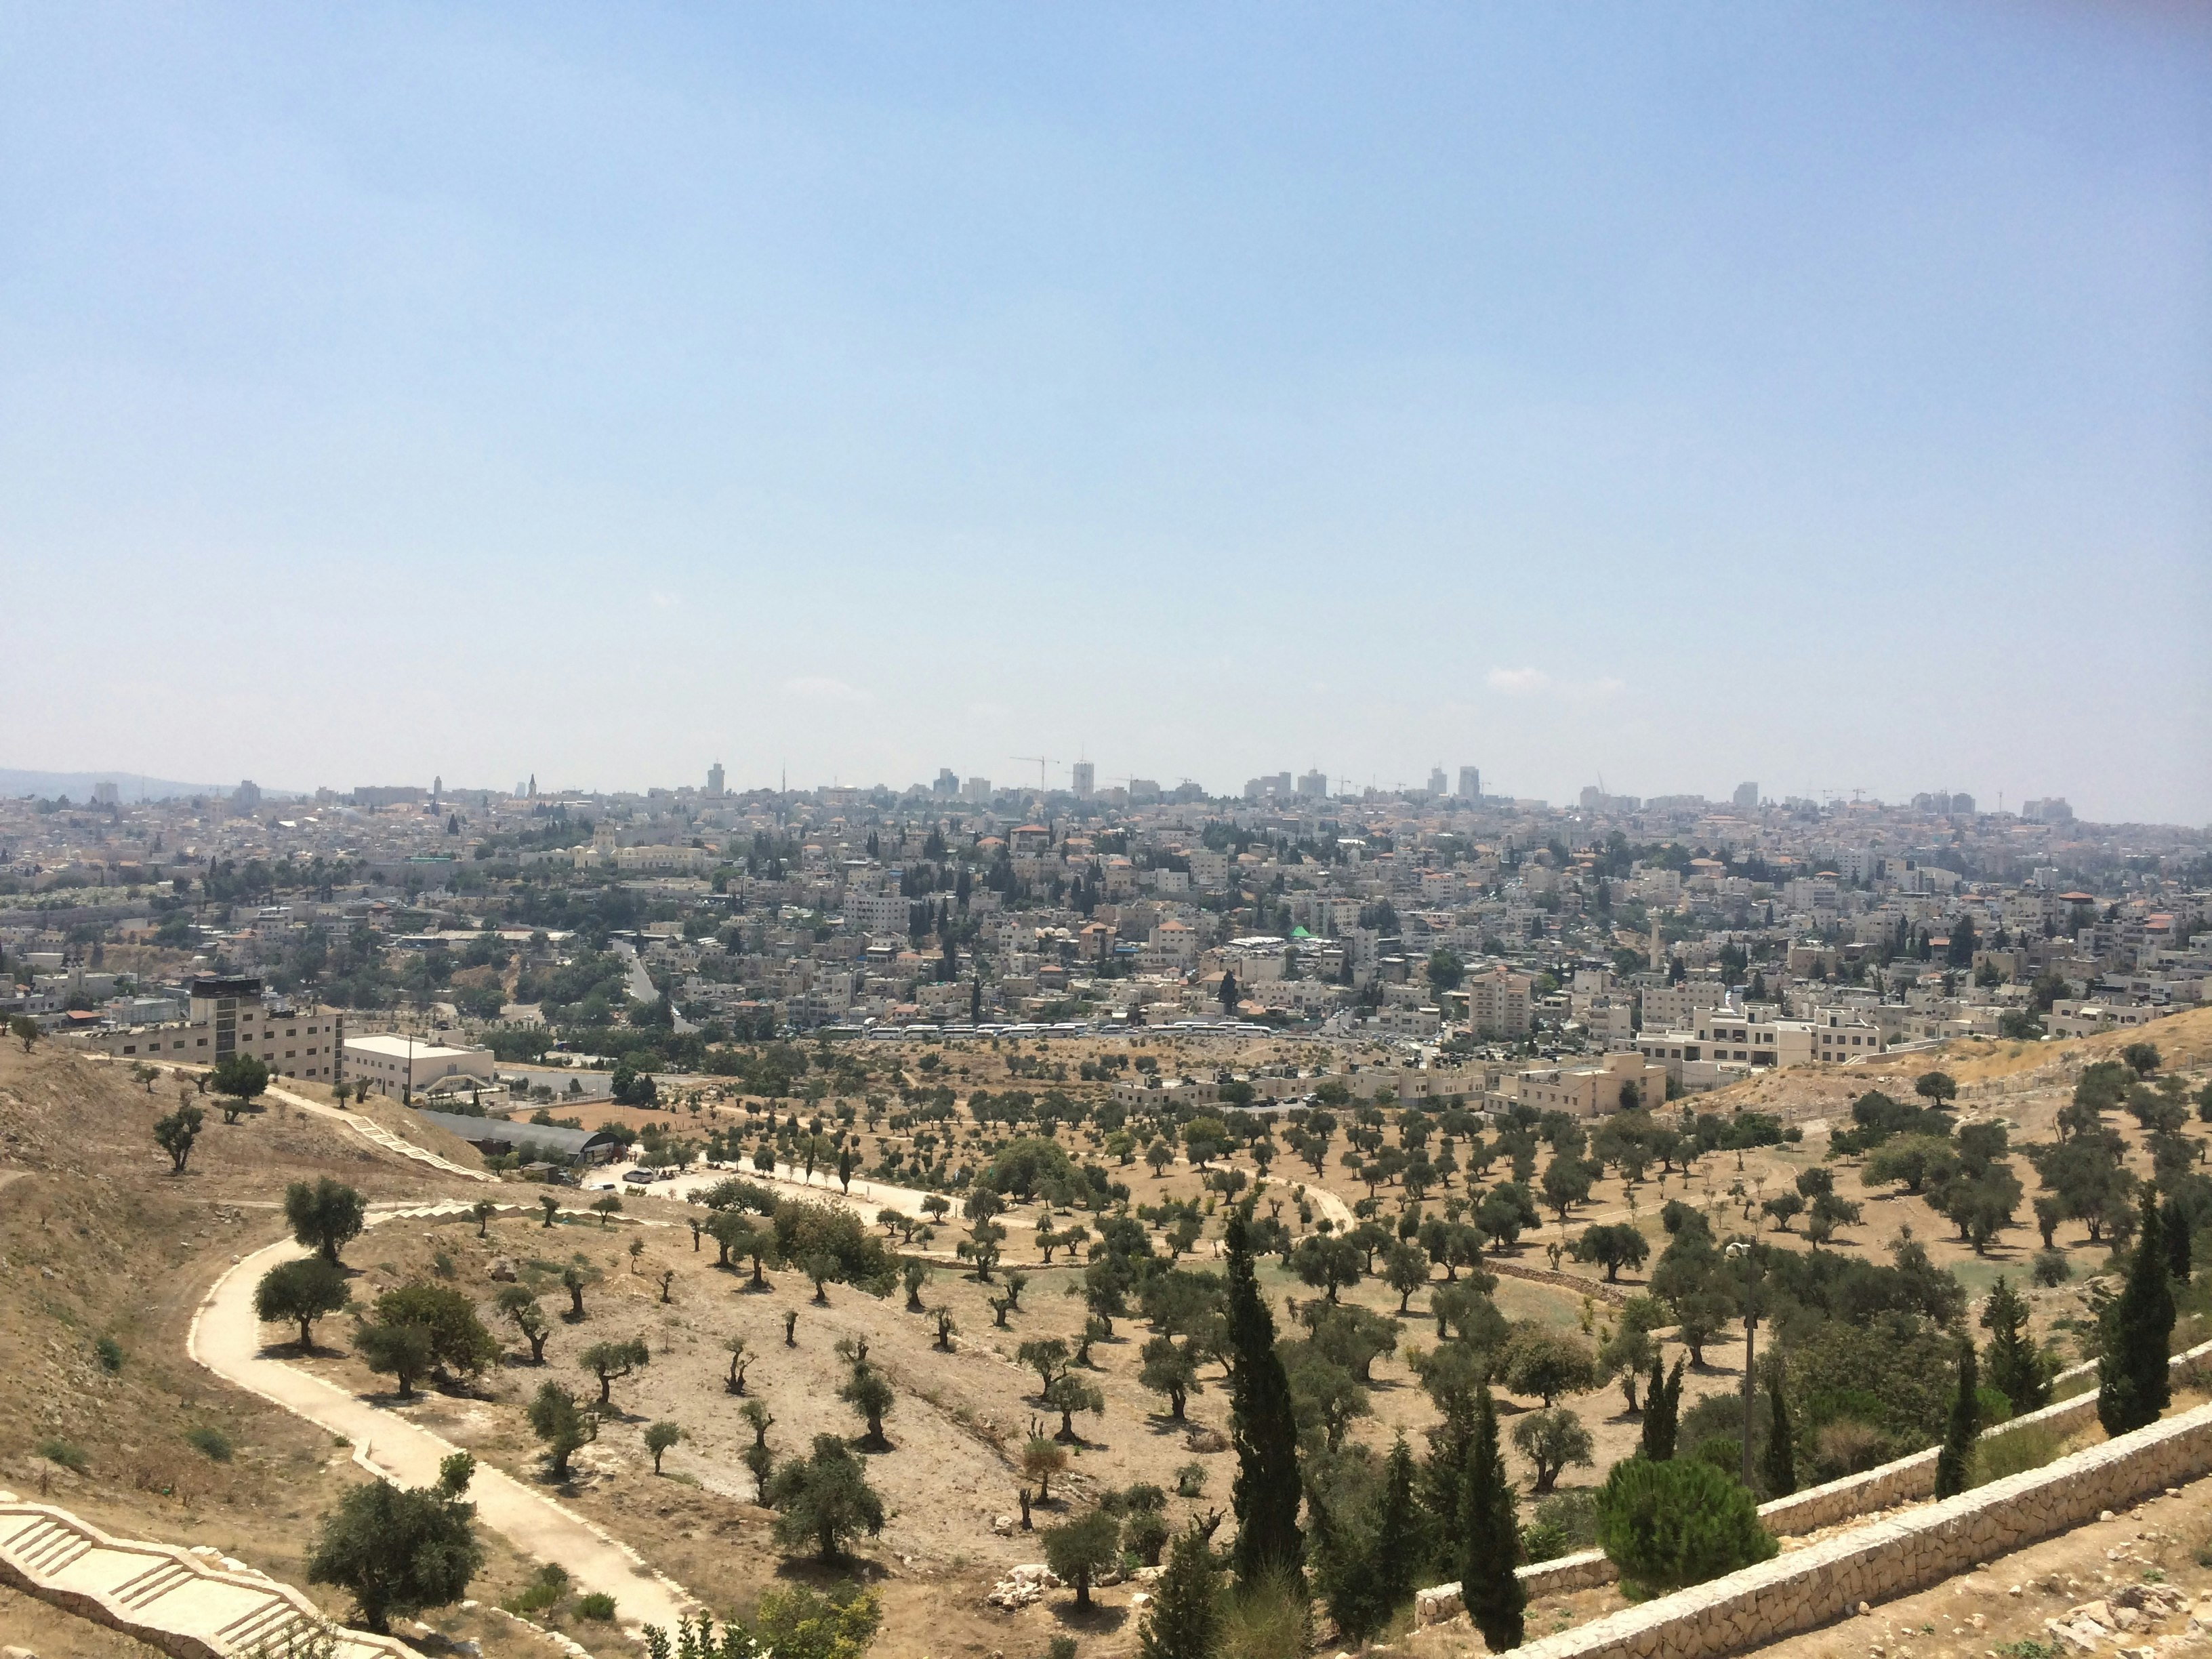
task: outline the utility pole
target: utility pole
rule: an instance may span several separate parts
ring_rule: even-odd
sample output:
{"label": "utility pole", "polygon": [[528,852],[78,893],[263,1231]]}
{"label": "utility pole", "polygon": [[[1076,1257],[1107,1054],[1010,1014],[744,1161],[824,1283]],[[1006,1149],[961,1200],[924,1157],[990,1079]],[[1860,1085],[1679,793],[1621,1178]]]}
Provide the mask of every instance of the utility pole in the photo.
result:
{"label": "utility pole", "polygon": [[1740,1239],[1727,1246],[1727,1255],[1744,1258],[1748,1267],[1748,1281],[1745,1317],[1745,1350],[1741,1468],[1741,1482],[1747,1491],[1753,1487],[1753,1431],[1755,1390],[1754,1368],[1759,1267],[1753,1242]]}

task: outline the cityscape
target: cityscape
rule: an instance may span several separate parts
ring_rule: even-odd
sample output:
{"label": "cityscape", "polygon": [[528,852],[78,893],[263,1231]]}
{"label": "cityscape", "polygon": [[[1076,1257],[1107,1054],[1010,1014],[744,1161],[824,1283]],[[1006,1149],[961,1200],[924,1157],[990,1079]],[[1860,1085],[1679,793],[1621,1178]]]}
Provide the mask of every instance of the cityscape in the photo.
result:
{"label": "cityscape", "polygon": [[1113,6],[108,3],[0,14],[0,1659],[2198,1659],[2212,1641],[2212,6],[2180,4]]}
{"label": "cityscape", "polygon": [[[2087,1036],[2197,1005],[2212,959],[2212,849],[2203,831],[2081,822],[2059,797],[1997,813],[1944,790],[1900,801],[1766,799],[1754,781],[1717,801],[1686,794],[1642,800],[1588,788],[1563,805],[1483,793],[1480,768],[1436,769],[1425,790],[1332,795],[1322,773],[1263,775],[1228,797],[1139,778],[1099,789],[1092,763],[1076,763],[1065,788],[1025,789],[947,769],[907,788],[731,789],[718,763],[697,783],[629,794],[392,785],[267,796],[250,781],[222,792],[127,803],[112,779],[67,797],[0,803],[0,880],[14,896],[0,942],[16,973],[5,1012],[123,1055],[167,1050],[198,975],[250,976],[366,1044],[404,1030],[469,1053],[468,1086],[532,1093],[549,1054],[620,1049],[634,1001],[653,1011],[638,1054],[694,1070],[733,1036],[1106,1032],[1152,1027],[1304,1036],[1486,1067],[1480,1094],[1515,1100],[1527,1075],[1589,1076],[1615,1052],[1666,1064],[1669,1097],[1739,1080],[1752,1068],[1837,1060],[1957,1036]],[[337,1080],[344,1051],[328,1042],[289,1074]],[[1717,1016],[1747,1025],[1741,1051],[1712,1036]],[[622,962],[586,988],[578,962]]]}

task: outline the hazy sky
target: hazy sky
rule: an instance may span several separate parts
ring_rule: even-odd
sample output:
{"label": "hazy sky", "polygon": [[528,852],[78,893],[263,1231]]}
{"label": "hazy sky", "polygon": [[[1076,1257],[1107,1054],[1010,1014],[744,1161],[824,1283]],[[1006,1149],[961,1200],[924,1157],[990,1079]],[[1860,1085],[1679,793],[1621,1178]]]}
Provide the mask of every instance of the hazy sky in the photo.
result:
{"label": "hazy sky", "polygon": [[697,781],[718,756],[737,784],[1036,775],[1023,753],[1224,789],[1283,768],[1389,784],[1474,763],[1493,789],[1561,799],[1598,778],[1620,793],[1972,789],[1986,805],[2063,792],[2087,815],[2212,821],[2212,23],[2201,8],[2017,3],[1760,5],[113,7],[0,4],[0,642],[9,672],[0,764],[333,787],[387,781],[631,787]]}

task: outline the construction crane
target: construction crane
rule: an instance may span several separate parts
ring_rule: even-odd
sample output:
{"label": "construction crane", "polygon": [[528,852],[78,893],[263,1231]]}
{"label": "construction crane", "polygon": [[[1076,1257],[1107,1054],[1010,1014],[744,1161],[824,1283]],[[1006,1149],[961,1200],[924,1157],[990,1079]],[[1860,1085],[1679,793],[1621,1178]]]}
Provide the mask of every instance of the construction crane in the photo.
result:
{"label": "construction crane", "polygon": [[1060,763],[1055,757],[1016,757],[1009,758],[1025,763],[1033,763],[1038,764],[1040,770],[1040,793],[1048,793],[1046,768],[1049,765]]}

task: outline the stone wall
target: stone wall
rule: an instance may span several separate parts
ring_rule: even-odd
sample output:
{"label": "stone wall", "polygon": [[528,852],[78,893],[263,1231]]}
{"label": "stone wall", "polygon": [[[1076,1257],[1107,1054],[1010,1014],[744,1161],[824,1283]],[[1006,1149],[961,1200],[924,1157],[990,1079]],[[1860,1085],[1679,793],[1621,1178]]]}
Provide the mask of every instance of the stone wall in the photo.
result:
{"label": "stone wall", "polygon": [[[1901,1503],[1932,1497],[1940,1448],[1930,1448],[1869,1471],[1769,1502],[1759,1508],[1762,1520],[1776,1534],[1802,1534],[1859,1516],[1876,1513]],[[2098,1395],[2095,1388],[1984,1431],[1981,1439],[1990,1442],[2027,1427],[2044,1427],[2069,1436],[2095,1421]],[[2212,1370],[2212,1342],[2173,1356],[2169,1363],[2170,1376],[2175,1387],[2200,1381]],[[2060,1374],[2063,1380],[2096,1375],[2093,1364]]]}
{"label": "stone wall", "polygon": [[1625,1304],[1636,1291],[1634,1287],[1576,1274],[1536,1267],[1517,1261],[1492,1256],[1483,1259],[1480,1265],[1482,1270],[1505,1276],[1543,1284],[1613,1304]]}
{"label": "stone wall", "polygon": [[[1762,1522],[1776,1535],[1802,1535],[1836,1523],[1932,1497],[1940,1448],[1930,1448],[1863,1473],[1772,1500],[1759,1507]],[[1613,1582],[1618,1572],[1601,1551],[1589,1550],[1516,1569],[1516,1573],[1531,1599]],[[2047,1427],[2069,1436],[2094,1419],[2098,1395],[2094,1389],[1984,1431],[1981,1439],[1990,1440],[2029,1425]],[[1423,1626],[1455,1616],[1462,1609],[1456,1581],[1417,1592],[1416,1626]],[[2212,1342],[2173,1356],[2169,1364],[2175,1386],[2212,1378]],[[2060,1373],[2057,1382],[2094,1375],[2096,1367],[2092,1364]]]}
{"label": "stone wall", "polygon": [[2207,1406],[1898,1517],[1875,1522],[1720,1579],[1642,1604],[1515,1650],[1528,1659],[1709,1659],[1767,1644],[1845,1616],[1858,1606],[1902,1596],[2094,1519],[2102,1510],[2120,1510],[2149,1494],[2212,1472],[2212,1406]]}

